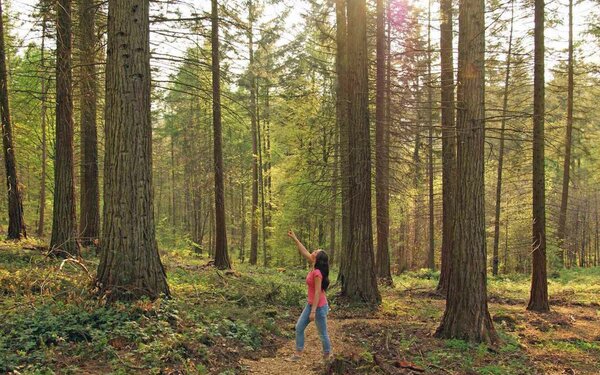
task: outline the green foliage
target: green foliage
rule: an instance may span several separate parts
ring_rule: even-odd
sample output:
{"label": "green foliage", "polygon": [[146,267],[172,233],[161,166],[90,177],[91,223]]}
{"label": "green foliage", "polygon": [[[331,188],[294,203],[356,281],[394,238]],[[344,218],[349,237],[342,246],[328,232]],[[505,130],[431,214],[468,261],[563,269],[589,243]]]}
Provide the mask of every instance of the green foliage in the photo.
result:
{"label": "green foliage", "polygon": [[[63,371],[77,373],[81,363],[91,361],[102,368],[101,372],[129,373],[131,368],[139,368],[148,373],[158,373],[165,368],[178,368],[187,373],[204,373],[225,370],[233,352],[237,353],[261,351],[266,336],[278,335],[289,336],[289,332],[282,329],[281,320],[290,320],[290,315],[298,312],[305,298],[304,270],[277,272],[240,265],[238,275],[225,275],[211,267],[205,268],[206,260],[189,250],[180,249],[163,253],[173,296],[173,300],[139,301],[133,303],[104,305],[90,294],[88,278],[81,268],[65,265],[59,268],[62,261],[44,257],[34,252],[25,252],[8,243],[0,247],[0,311],[4,312],[0,326],[0,372],[17,371],[29,373],[52,373],[57,370],[55,357],[64,356]],[[96,260],[84,252],[89,269],[94,269]],[[222,362],[222,367],[213,365]]]}

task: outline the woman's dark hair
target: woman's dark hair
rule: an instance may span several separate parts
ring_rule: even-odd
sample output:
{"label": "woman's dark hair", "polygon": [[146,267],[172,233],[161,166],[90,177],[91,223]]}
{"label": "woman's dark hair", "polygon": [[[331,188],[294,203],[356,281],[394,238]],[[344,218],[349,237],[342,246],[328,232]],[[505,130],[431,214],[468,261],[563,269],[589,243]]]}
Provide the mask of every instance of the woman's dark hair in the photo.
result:
{"label": "woman's dark hair", "polygon": [[314,268],[320,271],[323,278],[321,286],[324,291],[326,291],[330,283],[328,278],[329,272],[328,256],[326,252],[322,250],[319,250],[316,256]]}

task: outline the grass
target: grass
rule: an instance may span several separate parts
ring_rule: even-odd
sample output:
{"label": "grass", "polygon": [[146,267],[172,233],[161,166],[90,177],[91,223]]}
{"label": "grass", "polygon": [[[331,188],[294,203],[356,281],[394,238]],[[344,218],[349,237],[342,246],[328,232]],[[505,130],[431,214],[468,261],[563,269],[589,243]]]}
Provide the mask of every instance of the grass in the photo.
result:
{"label": "grass", "polygon": [[211,267],[203,268],[208,260],[185,250],[167,251],[163,255],[173,298],[106,306],[94,297],[91,280],[98,262],[93,254],[85,253],[84,263],[90,272],[90,276],[78,265],[44,257],[40,252],[21,250],[23,244],[0,243],[0,309],[2,316],[0,327],[0,372],[18,371],[23,374],[90,371],[99,373],[166,372],[176,369],[185,373],[204,373],[239,372],[237,358],[274,347],[273,339],[291,335],[285,324],[301,307],[305,291],[298,273],[288,271],[282,273],[239,266],[240,273],[225,275]]}
{"label": "grass", "polygon": [[[206,266],[207,259],[184,249],[162,250],[173,298],[106,306],[93,295],[92,281],[98,261],[94,253],[86,252],[83,260],[88,272],[79,264],[48,258],[38,251],[22,249],[41,246],[37,241],[23,243],[1,242],[0,250],[0,373],[14,371],[22,374],[85,373],[129,374],[134,373],[238,374],[244,372],[238,361],[242,357],[259,357],[273,352],[293,335],[293,324],[305,300],[304,269],[273,269],[236,264],[234,273],[225,273]],[[550,294],[554,301],[552,314],[539,315],[524,311],[529,289],[528,276],[512,275],[490,278],[491,312],[502,343],[494,349],[457,340],[437,340],[432,335],[443,314],[444,300],[431,294],[440,274],[426,270],[406,273],[394,278],[394,287],[381,288],[383,303],[377,312],[367,312],[337,302],[332,291],[333,317],[343,324],[345,337],[336,339],[354,343],[360,364],[355,372],[378,373],[375,356],[391,361],[405,359],[432,373],[520,374],[561,372],[568,367],[579,373],[600,373],[600,365],[596,360],[600,354],[600,309],[598,305],[600,268],[566,270],[550,280]]]}

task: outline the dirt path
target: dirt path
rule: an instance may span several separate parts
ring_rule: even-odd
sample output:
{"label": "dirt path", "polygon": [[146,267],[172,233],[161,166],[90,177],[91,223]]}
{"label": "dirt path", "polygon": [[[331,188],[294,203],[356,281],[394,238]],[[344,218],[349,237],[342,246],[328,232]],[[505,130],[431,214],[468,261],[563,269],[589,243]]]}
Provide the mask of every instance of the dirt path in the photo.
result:
{"label": "dirt path", "polygon": [[[265,357],[261,358],[257,361],[249,359],[243,359],[242,364],[246,367],[247,373],[252,374],[277,375],[284,374],[294,375],[317,374],[323,373],[324,365],[322,358],[322,346],[314,322],[307,327],[305,334],[305,349],[301,360],[297,362],[292,362],[287,360],[295,353],[295,344],[293,339],[287,341],[278,349],[275,357]],[[344,341],[343,336],[343,330],[341,322],[336,319],[332,319],[330,314],[328,318],[328,332],[331,340],[333,353],[342,353],[345,355],[351,354],[353,348]]]}

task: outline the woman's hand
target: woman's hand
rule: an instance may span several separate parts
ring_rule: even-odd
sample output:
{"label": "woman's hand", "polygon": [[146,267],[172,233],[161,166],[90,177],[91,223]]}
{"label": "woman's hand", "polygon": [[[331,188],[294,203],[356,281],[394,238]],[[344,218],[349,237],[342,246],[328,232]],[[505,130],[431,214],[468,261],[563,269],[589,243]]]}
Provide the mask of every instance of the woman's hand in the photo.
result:
{"label": "woman's hand", "polygon": [[315,319],[316,311],[311,310],[309,317],[309,321],[314,321]]}
{"label": "woman's hand", "polygon": [[297,238],[295,234],[292,230],[289,230],[288,233],[288,235],[291,239],[296,240],[297,240]]}

